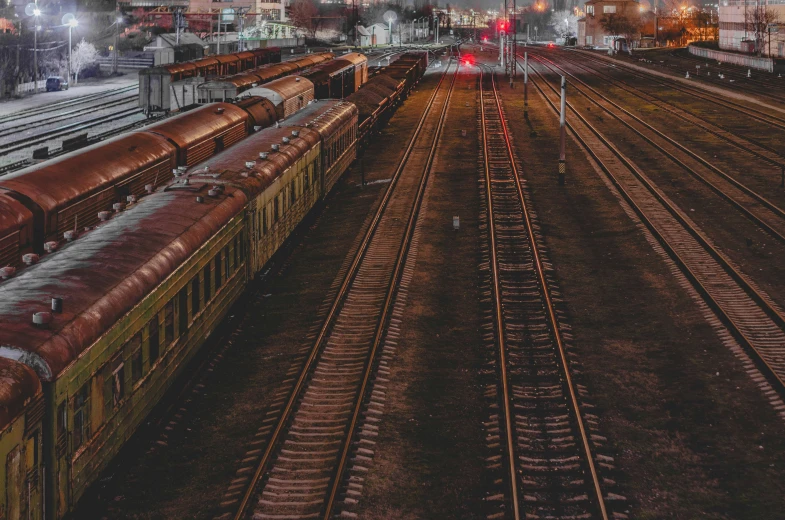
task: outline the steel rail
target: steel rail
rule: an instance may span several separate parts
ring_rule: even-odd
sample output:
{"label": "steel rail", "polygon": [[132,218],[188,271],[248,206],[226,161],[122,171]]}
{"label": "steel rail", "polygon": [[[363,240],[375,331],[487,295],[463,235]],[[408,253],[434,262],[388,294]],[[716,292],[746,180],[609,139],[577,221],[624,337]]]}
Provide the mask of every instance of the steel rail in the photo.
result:
{"label": "steel rail", "polygon": [[331,488],[330,494],[323,515],[323,520],[330,520],[338,492],[342,484],[343,475],[350,452],[356,428],[365,398],[369,381],[372,374],[375,356],[384,338],[391,311],[411,244],[426,188],[446,118],[458,72],[460,68],[460,62],[456,60],[456,71],[453,77],[440,114],[433,140],[423,171],[414,203],[407,222],[407,227],[396,260],[395,265],[377,326],[368,362],[350,423],[347,430],[347,434]]}
{"label": "steel rail", "polygon": [[260,480],[267,470],[273,454],[292,415],[296,403],[314,366],[319,353],[334,320],[358,271],[367,250],[408,159],[411,155],[417,140],[447,73],[448,65],[429,99],[401,160],[358,249],[316,338],[314,344],[295,384],[258,465],[234,515],[234,520],[241,520]]}
{"label": "steel rail", "polygon": [[50,104],[43,107],[36,107],[22,110],[0,117],[0,124],[26,118],[69,107],[74,106],[121,93],[130,91],[139,87],[136,85],[129,85],[129,86],[100,92],[79,97]]}
{"label": "steel rail", "polygon": [[[587,65],[583,62],[574,60],[568,53],[563,53],[562,59],[567,62],[601,78],[619,88],[643,100],[648,103],[666,105],[663,109],[690,124],[697,126],[706,132],[716,136],[730,144],[767,162],[778,167],[785,165],[785,156],[783,152],[751,139],[747,136],[740,138],[745,142],[764,150],[780,158],[775,159],[751,148],[739,140],[740,136],[734,135],[732,139],[722,134],[722,132],[731,132],[721,128],[719,132],[710,127],[720,127],[701,116],[677,107],[672,103],[653,94],[649,93],[622,80],[615,78]],[[687,113],[689,117],[682,115],[680,111]],[[698,122],[689,119],[691,118],[698,120]]]}
{"label": "steel rail", "polygon": [[[549,323],[558,351],[564,378],[564,384],[568,390],[570,406],[579,432],[586,465],[589,471],[595,496],[595,503],[603,520],[608,520],[608,514],[588,437],[578,402],[576,389],[572,379],[563,339],[556,314],[538,245],[531,222],[530,211],[522,190],[520,177],[494,74],[490,73],[495,103],[498,109],[512,175],[514,179],[519,202],[521,206],[535,267],[546,309]],[[481,102],[482,110],[484,163],[487,192],[489,227],[491,238],[492,271],[493,275],[497,326],[499,341],[500,362],[503,378],[505,417],[507,433],[508,451],[513,488],[515,515],[516,520],[519,516],[517,500],[516,477],[513,460],[511,425],[509,406],[510,399],[507,387],[506,366],[502,311],[501,291],[499,279],[492,197],[488,143],[485,126],[486,119],[484,106]]]}
{"label": "steel rail", "polygon": [[27,130],[56,123],[69,118],[75,114],[80,114],[88,109],[92,111],[97,110],[102,110],[114,106],[129,103],[138,96],[132,95],[103,103],[58,114],[49,119],[40,119],[3,128],[0,129],[0,138],[20,131]]}
{"label": "steel rail", "polygon": [[[765,358],[753,342],[723,307],[684,259],[657,229],[651,220],[629,192],[570,122],[566,125],[574,137],[605,173],[643,223],[680,268],[706,302],[717,314],[720,320],[729,328],[731,333],[752,356],[753,361],[781,395],[785,396],[785,381]],[[739,286],[781,329],[785,330],[785,318],[765,300],[762,294],[748,283],[742,274],[732,266],[718,250],[710,244],[704,235],[688,222],[672,204],[662,196],[659,192],[618,149],[567,102],[567,106],[600,142],[631,172],[674,219],[678,222]],[[559,109],[553,101],[549,98],[536,81],[531,81],[551,108],[558,115]]]}
{"label": "steel rail", "polygon": [[[533,58],[543,64],[557,74],[559,69],[589,90],[599,98],[611,105],[656,135],[703,165],[729,183],[734,187],[766,208],[779,218],[785,220],[785,211],[778,206],[684,146],[644,121],[605,96],[565,69],[548,59],[532,53]],[[785,243],[785,236],[747,208],[744,204],[733,197],[668,151],[606,107],[601,104],[593,97],[587,94],[579,87],[575,87],[576,91],[617,120],[691,175],[711,189],[716,194],[734,207],[746,217],[776,239]],[[555,93],[555,87],[545,80],[550,89]]]}
{"label": "steel rail", "polygon": [[40,134],[31,140],[30,138],[22,139],[0,146],[0,156],[7,155],[16,151],[23,150],[50,140],[72,134],[81,130],[89,128],[131,116],[141,112],[141,108],[136,107],[106,116],[98,117],[93,119],[64,126],[59,129],[46,132]]}
{"label": "steel rail", "polygon": [[[722,98],[718,95],[709,93],[705,91],[699,91],[695,88],[685,86],[675,80],[649,74],[640,71],[620,62],[613,62],[614,67],[620,70],[623,69],[633,75],[649,80],[656,76],[656,81],[665,86],[685,93],[711,103],[719,104],[731,109],[739,111],[757,120],[778,128],[785,129],[785,118],[781,118],[741,104]],[[570,51],[576,52],[590,60],[599,63],[610,64],[607,60],[579,51]]]}

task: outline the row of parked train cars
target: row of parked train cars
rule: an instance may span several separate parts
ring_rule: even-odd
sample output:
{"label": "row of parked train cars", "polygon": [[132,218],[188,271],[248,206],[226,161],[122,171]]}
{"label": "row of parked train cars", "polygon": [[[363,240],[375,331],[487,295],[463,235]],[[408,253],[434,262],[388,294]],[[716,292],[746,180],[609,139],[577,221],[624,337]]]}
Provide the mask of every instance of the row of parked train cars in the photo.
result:
{"label": "row of parked train cars", "polygon": [[0,471],[5,491],[0,498],[0,517],[7,520],[68,518],[78,500],[149,413],[247,286],[296,227],[352,163],[363,134],[371,131],[418,81],[427,66],[427,54],[408,54],[344,100],[311,100],[313,88],[305,77],[286,77],[266,85],[275,99],[251,96],[233,104],[220,101],[172,118],[165,122],[0,178],[0,242],[3,251],[0,290],[0,454],[6,460]]}
{"label": "row of parked train cars", "polygon": [[167,65],[143,70],[139,75],[139,105],[147,113],[176,111],[193,105],[217,101],[227,101],[235,99],[244,92],[257,86],[288,75],[299,74],[314,82],[317,98],[342,98],[353,92],[367,80],[367,57],[358,53],[350,53],[337,57],[329,52],[305,55],[281,63],[280,50],[263,52],[257,50],[256,60],[251,60],[247,52],[212,57],[190,62]]}

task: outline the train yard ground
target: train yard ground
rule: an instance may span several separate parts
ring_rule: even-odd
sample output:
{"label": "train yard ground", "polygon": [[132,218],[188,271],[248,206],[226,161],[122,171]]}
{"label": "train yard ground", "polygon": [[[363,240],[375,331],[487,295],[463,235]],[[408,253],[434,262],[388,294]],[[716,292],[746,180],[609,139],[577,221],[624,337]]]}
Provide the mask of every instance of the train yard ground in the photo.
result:
{"label": "train yard ground", "polygon": [[[674,80],[591,53],[530,47],[529,119],[524,119],[522,73],[513,88],[491,71],[498,53],[464,45],[477,65],[446,63],[430,71],[325,202],[282,251],[143,428],[84,499],[75,517],[125,519],[273,517],[319,517],[327,511],[344,518],[517,518],[533,514],[595,518],[778,518],[785,507],[784,299],[785,191],[781,186],[785,122],[783,101],[739,99],[737,90],[695,89]],[[362,332],[363,321],[379,327],[377,357],[348,363],[371,366],[351,424],[347,417],[298,416],[323,404],[304,389],[287,420],[280,420],[298,376],[308,383],[345,376],[329,365],[308,370],[308,356],[325,329],[325,349],[332,355]],[[311,470],[295,446],[334,426],[348,451],[336,464]],[[566,185],[558,185],[558,80],[567,76],[569,97]],[[285,476],[313,470],[299,489]],[[333,399],[356,406],[353,392]],[[279,442],[269,441],[277,424],[283,430]],[[347,297],[340,296],[348,273]]]}

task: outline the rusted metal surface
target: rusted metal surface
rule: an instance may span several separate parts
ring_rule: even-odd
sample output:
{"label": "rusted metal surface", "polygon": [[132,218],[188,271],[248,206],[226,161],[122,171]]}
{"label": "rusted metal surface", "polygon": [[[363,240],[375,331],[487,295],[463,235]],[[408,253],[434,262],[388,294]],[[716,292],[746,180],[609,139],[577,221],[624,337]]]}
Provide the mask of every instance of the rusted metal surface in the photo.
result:
{"label": "rusted metal surface", "polygon": [[40,381],[34,371],[23,363],[8,358],[0,358],[0,432],[17,417],[31,400],[42,392]]}
{"label": "rusted metal surface", "polygon": [[[215,103],[204,106],[168,120],[147,127],[139,133],[151,133],[163,136],[175,144],[178,148],[178,164],[193,164],[197,159],[193,152],[194,148],[210,140],[214,140],[226,134],[222,144],[211,143],[212,149],[226,147],[243,138],[247,127],[248,113],[234,105],[227,103]],[[242,135],[238,135],[236,130],[240,125],[243,129]],[[207,158],[200,153],[199,160]],[[213,152],[209,151],[208,156]]]}
{"label": "rusted metal surface", "polygon": [[90,194],[114,185],[131,175],[147,168],[159,161],[171,160],[171,167],[175,166],[173,159],[175,148],[161,136],[143,132],[138,132],[121,136],[65,155],[46,162],[5,176],[0,179],[0,187],[27,197],[43,209],[45,214],[47,234],[52,225],[51,218],[54,212]]}
{"label": "rusted metal surface", "polygon": [[33,237],[33,213],[20,202],[16,200],[0,188],[0,268],[7,266],[17,267],[21,262],[23,254],[31,252]]}
{"label": "rusted metal surface", "polygon": [[251,89],[247,91],[248,95],[265,97],[271,100],[276,107],[279,118],[285,118],[295,113],[308,104],[314,97],[314,84],[309,80],[301,76],[288,76]]}
{"label": "rusted metal surface", "polygon": [[[247,200],[242,192],[230,188],[216,198],[206,196],[207,186],[195,183],[185,189],[168,189],[143,198],[140,202],[51,255],[47,255],[39,264],[0,284],[0,324],[0,348],[4,357],[23,357],[26,364],[33,366],[43,380],[50,381],[165,279],[235,215],[243,210]],[[63,298],[62,312],[53,314],[51,323],[44,327],[32,325],[32,314],[51,310],[51,298],[54,294]],[[203,195],[203,203],[196,202],[196,195]]]}
{"label": "rusted metal surface", "polygon": [[319,132],[324,140],[336,133],[341,126],[352,120],[356,122],[358,115],[358,109],[354,104],[342,101],[334,104],[326,111],[315,118],[310,122],[309,127]]}
{"label": "rusted metal surface", "polygon": [[271,101],[265,98],[255,96],[253,97],[245,98],[236,102],[237,106],[248,112],[249,116],[249,133],[256,127],[260,127],[265,128],[271,126],[276,122],[277,118],[275,107]]}

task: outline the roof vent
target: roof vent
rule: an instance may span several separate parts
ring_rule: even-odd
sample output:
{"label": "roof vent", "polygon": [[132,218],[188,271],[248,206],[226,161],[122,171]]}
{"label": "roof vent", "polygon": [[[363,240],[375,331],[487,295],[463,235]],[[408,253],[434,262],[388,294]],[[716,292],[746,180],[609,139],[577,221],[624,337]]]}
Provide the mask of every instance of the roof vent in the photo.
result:
{"label": "roof vent", "polygon": [[188,178],[184,178],[183,180],[182,178],[182,184],[185,185],[190,185],[190,180]]}
{"label": "roof vent", "polygon": [[37,312],[33,314],[32,321],[34,325],[41,327],[48,325],[52,320],[52,313],[47,311],[42,312]]}
{"label": "roof vent", "polygon": [[288,144],[290,140],[288,137],[283,137],[282,140],[283,144]]}
{"label": "roof vent", "polygon": [[172,170],[172,174],[176,177],[178,177],[180,176],[180,172],[179,168],[177,168]]}
{"label": "roof vent", "polygon": [[215,189],[210,189],[208,192],[208,196],[212,197],[213,198],[217,198],[219,195],[219,191],[218,191]]}
{"label": "roof vent", "polygon": [[58,247],[58,243],[55,241],[49,241],[45,243],[44,244],[44,248],[47,253],[52,253],[56,251]]}
{"label": "roof vent", "polygon": [[34,264],[38,262],[39,258],[39,254],[29,253],[22,256],[22,260],[25,264],[29,266]]}
{"label": "roof vent", "polygon": [[64,233],[64,238],[68,241],[66,242],[71,242],[77,238],[77,233],[73,230],[69,230],[65,232]]}
{"label": "roof vent", "polygon": [[272,144],[271,148],[272,148],[273,151],[279,151],[279,145],[277,144]]}
{"label": "roof vent", "polygon": [[294,137],[298,137],[299,135],[299,131],[297,130],[292,130],[291,135]]}
{"label": "roof vent", "polygon": [[299,82],[301,78],[297,77],[295,79],[296,82]]}
{"label": "roof vent", "polygon": [[151,194],[153,193],[155,188],[153,184],[147,184],[146,183],[145,188],[146,193]]}
{"label": "roof vent", "polygon": [[225,111],[225,109],[221,107],[220,107],[215,110],[216,115],[217,114],[223,114]]}
{"label": "roof vent", "polygon": [[136,196],[134,195],[128,195],[126,199],[128,204],[132,204],[136,202],[137,200]]}
{"label": "roof vent", "polygon": [[246,168],[249,169],[253,168],[256,164],[256,162],[254,161],[246,161],[245,164]]}
{"label": "roof vent", "polygon": [[51,302],[51,307],[52,313],[62,313],[63,311],[63,298],[61,297],[52,297]]}
{"label": "roof vent", "polygon": [[260,159],[265,160],[268,158],[268,152],[260,152],[259,155]]}
{"label": "roof vent", "polygon": [[0,268],[0,279],[6,280],[14,276],[15,272],[16,272],[16,268],[11,266],[5,266],[7,267]]}
{"label": "roof vent", "polygon": [[260,131],[263,127],[262,126],[258,126],[256,125],[253,127],[254,131],[255,132],[256,132]]}
{"label": "roof vent", "polygon": [[103,222],[109,220],[110,217],[111,219],[111,214],[113,214],[109,211],[99,211],[98,216],[99,220]]}
{"label": "roof vent", "polygon": [[202,203],[204,202],[204,198],[201,196],[197,196],[196,198],[196,202],[198,203]]}
{"label": "roof vent", "polygon": [[209,171],[209,166],[206,165],[206,167],[205,165],[203,170],[205,174],[206,173]]}
{"label": "roof vent", "polygon": [[112,207],[115,212],[120,212],[124,210],[125,208],[125,204],[121,202],[117,202],[119,203],[114,203]]}
{"label": "roof vent", "polygon": [[255,82],[250,85],[253,87],[257,87],[258,85],[258,83],[255,83]]}

